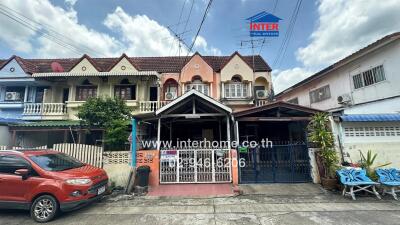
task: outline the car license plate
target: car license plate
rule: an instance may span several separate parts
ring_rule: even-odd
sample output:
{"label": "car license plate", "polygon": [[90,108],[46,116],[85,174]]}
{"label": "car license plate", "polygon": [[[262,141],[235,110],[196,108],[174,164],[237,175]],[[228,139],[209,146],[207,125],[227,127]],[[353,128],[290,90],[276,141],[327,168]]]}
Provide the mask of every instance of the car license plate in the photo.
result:
{"label": "car license plate", "polygon": [[106,188],[104,185],[102,188],[101,186],[98,190],[98,195],[99,195],[105,192]]}

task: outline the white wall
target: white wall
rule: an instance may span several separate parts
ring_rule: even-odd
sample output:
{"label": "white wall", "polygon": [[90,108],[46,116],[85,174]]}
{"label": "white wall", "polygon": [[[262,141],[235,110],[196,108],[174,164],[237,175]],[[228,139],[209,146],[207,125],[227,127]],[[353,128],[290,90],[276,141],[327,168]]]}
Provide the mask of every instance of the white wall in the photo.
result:
{"label": "white wall", "polygon": [[[350,157],[344,159],[348,161],[357,162],[360,160],[360,151],[366,154],[368,150],[372,150],[373,153],[377,153],[376,165],[383,164],[389,162],[393,163],[388,167],[395,167],[400,168],[400,122],[342,122],[342,140],[343,152],[350,155]],[[352,131],[353,136],[346,135],[346,128],[356,128],[357,130]]]}
{"label": "white wall", "polygon": [[[327,110],[343,106],[337,103],[337,97],[343,94],[349,93],[352,97],[354,104],[362,103],[390,97],[400,95],[400,41],[398,40],[383,47],[360,58],[349,64],[344,66],[339,69],[332,72],[317,80],[298,88],[291,92],[280,96],[280,99],[286,101],[293,98],[298,97],[300,106],[301,105],[324,110]],[[382,82],[355,90],[352,81],[352,75],[356,75],[360,70],[361,72],[382,64],[383,64],[386,77],[386,81]],[[311,104],[310,101],[309,92],[327,84],[330,85],[331,98],[320,102]]]}

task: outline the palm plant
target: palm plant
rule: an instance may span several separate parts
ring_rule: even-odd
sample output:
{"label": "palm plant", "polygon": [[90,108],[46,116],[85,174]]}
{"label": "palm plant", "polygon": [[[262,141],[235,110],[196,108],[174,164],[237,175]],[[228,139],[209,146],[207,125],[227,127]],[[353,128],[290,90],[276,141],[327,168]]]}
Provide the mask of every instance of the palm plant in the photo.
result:
{"label": "palm plant", "polygon": [[373,154],[371,150],[368,150],[366,156],[364,155],[362,151],[359,150],[360,154],[360,158],[361,158],[360,162],[360,166],[366,170],[367,174],[371,179],[376,180],[378,179],[376,174],[375,171],[378,168],[386,166],[391,164],[392,163],[388,163],[377,165],[378,166],[373,166],[377,157],[377,153]]}
{"label": "palm plant", "polygon": [[338,167],[339,159],[336,152],[334,148],[334,139],[329,124],[329,119],[327,113],[316,113],[312,118],[308,126],[309,136],[309,140],[317,144],[320,149],[321,149],[320,154],[321,158],[322,158],[325,171],[324,178],[335,178],[336,170]]}

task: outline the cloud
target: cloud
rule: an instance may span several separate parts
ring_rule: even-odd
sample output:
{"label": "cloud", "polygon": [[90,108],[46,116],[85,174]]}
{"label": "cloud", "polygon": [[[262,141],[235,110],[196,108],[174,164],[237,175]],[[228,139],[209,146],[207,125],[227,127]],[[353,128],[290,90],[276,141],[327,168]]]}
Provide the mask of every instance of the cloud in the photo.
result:
{"label": "cloud", "polygon": [[312,72],[300,67],[296,67],[291,69],[281,71],[277,70],[274,70],[272,76],[273,74],[273,84],[275,93],[278,93],[291,86],[308,77],[314,73]]}
{"label": "cloud", "polygon": [[[172,35],[167,28],[161,25],[156,21],[151,19],[145,15],[138,15],[132,16],[126,13],[121,7],[117,7],[113,13],[108,14],[103,24],[110,29],[121,35],[122,41],[126,46],[125,50],[128,55],[143,56],[163,56],[173,54],[177,51],[178,45]],[[186,54],[186,51],[182,47],[182,54]]]}
{"label": "cloud", "polygon": [[[310,42],[306,46],[299,48],[296,52],[296,57],[302,66],[282,71],[275,72],[275,88],[282,90],[299,81],[298,77],[305,78],[343,58],[377,40],[389,34],[400,30],[400,1],[396,0],[385,0],[384,2],[376,0],[319,0],[318,5],[318,10],[319,18],[316,28],[310,36]],[[276,89],[276,93],[280,92]]]}
{"label": "cloud", "polygon": [[65,0],[65,3],[69,5],[70,6],[74,6],[78,0]]}
{"label": "cloud", "polygon": [[319,18],[318,27],[311,35],[311,42],[306,46],[299,49],[297,53],[297,57],[305,66],[312,67],[318,67],[325,66],[332,63],[390,33],[400,30],[400,2],[397,0],[385,0],[384,2],[376,0],[321,0],[318,8]]}
{"label": "cloud", "polygon": [[[132,56],[155,56],[176,55],[178,52],[178,43],[174,37],[167,28],[145,15],[129,15],[120,7],[118,7],[104,18],[103,24],[109,29],[109,32],[101,32],[95,29],[87,27],[79,22],[77,12],[73,7],[77,0],[64,0],[67,6],[66,9],[54,5],[48,0],[31,0],[28,5],[24,0],[5,0],[1,3],[8,7],[19,12],[24,12],[24,15],[30,19],[25,19],[28,24],[38,26],[31,21],[35,21],[43,25],[34,30],[30,30],[7,17],[0,15],[0,30],[5,32],[0,32],[0,41],[5,43],[18,54],[22,53],[31,57],[49,58],[58,57],[75,57],[80,56],[85,53],[93,57],[118,56],[124,52]],[[219,50],[213,47],[209,47],[204,37],[198,51],[207,54],[220,54]],[[181,55],[187,54],[186,50],[182,47]],[[50,36],[43,35],[43,32],[50,34],[47,30],[51,30]],[[54,42],[61,42],[61,45]],[[65,43],[72,45],[74,47],[69,46]]]}
{"label": "cloud", "polygon": [[204,54],[217,56],[222,54],[221,50],[220,50],[217,48],[210,46],[212,47],[208,47],[208,44],[204,37],[203,37],[199,35],[196,40],[194,44],[194,50],[200,51],[204,53]]}

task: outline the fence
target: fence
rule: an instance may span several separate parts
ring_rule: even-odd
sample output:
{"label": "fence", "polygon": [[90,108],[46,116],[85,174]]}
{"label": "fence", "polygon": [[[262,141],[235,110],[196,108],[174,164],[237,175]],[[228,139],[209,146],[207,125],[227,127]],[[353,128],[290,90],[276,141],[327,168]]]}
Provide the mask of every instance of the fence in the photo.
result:
{"label": "fence", "polygon": [[160,169],[160,183],[224,183],[232,181],[231,170],[231,159],[230,150],[226,149],[182,149],[178,150],[161,150]]}
{"label": "fence", "polygon": [[61,143],[63,144],[54,144],[53,146],[53,150],[61,152],[71,156],[85,163],[98,167],[102,167],[103,161],[103,148],[101,147],[91,145],[79,144],[65,143]]}
{"label": "fence", "polygon": [[128,151],[112,151],[108,152],[104,152],[103,155],[103,160],[104,164],[125,164],[130,165],[131,163],[131,153]]}

